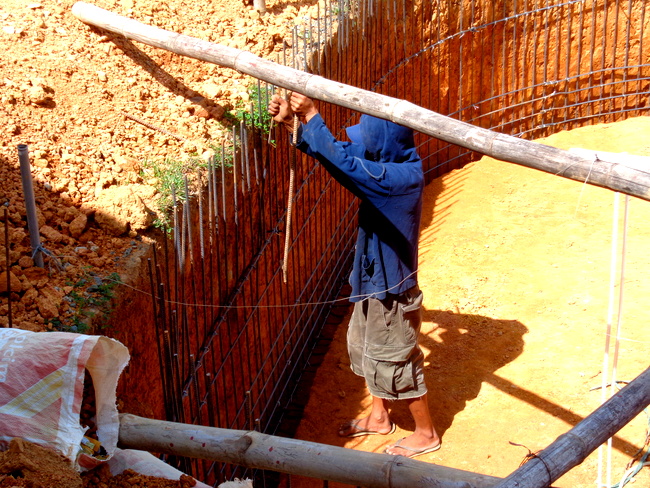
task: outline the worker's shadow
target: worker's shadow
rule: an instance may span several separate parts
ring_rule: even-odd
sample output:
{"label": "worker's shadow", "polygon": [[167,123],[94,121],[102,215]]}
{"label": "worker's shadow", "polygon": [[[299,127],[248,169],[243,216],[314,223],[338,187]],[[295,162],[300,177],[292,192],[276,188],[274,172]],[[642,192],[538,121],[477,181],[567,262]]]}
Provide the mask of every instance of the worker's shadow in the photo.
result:
{"label": "worker's shadow", "polygon": [[[529,331],[523,324],[515,320],[496,319],[479,315],[456,313],[451,311],[433,310],[423,310],[423,326],[420,338],[420,343],[425,354],[425,380],[429,391],[428,398],[433,422],[441,436],[452,424],[456,414],[463,411],[467,402],[477,397],[484,382],[491,382],[494,372],[512,361],[522,353],[524,346],[524,335]],[[407,408],[395,408],[390,416],[405,430],[414,430],[414,425]]]}
{"label": "worker's shadow", "polygon": [[[226,109],[208,98],[208,96],[190,88],[179,79],[173,76],[163,69],[161,65],[141,50],[130,40],[120,35],[116,34],[96,28],[92,29],[104,35],[109,39],[128,57],[135,63],[140,66],[150,74],[154,79],[171,92],[186,99],[198,107],[202,107],[213,118],[225,122],[224,116],[226,113]],[[164,51],[157,56],[171,64],[175,57],[182,59],[179,55]]]}
{"label": "worker's shadow", "polygon": [[[428,400],[433,421],[440,436],[452,425],[455,415],[464,410],[466,403],[477,397],[484,382],[492,383],[495,371],[512,361],[523,352],[524,344],[524,335],[529,331],[523,324],[515,320],[501,320],[479,315],[465,314],[439,310],[423,310],[423,326],[420,338],[420,344],[425,354],[425,379],[428,390]],[[396,402],[391,405],[391,419],[401,428],[406,431],[414,431],[414,423],[406,405],[402,402]],[[363,378],[356,377],[359,389],[352,389],[353,394],[346,398],[347,405],[364,405],[364,397],[367,393]],[[346,412],[354,416],[356,412]]]}

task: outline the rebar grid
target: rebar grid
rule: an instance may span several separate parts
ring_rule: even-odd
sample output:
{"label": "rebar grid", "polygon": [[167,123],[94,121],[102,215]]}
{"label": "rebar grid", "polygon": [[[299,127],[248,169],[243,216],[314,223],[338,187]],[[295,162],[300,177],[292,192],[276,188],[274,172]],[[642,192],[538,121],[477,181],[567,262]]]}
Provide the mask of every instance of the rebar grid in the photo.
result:
{"label": "rebar grid", "polygon": [[[283,235],[286,223],[289,147],[287,134],[275,133],[276,149],[257,130],[241,125],[233,128],[230,144],[222,146],[221,165],[211,160],[199,191],[191,195],[187,183],[183,190],[188,203],[174,212],[174,238],[155,254],[149,268],[149,280],[157,298],[153,301],[166,419],[221,427],[277,433],[299,378],[347,272],[356,231],[356,203],[316,162],[300,156],[295,168],[294,231],[291,237],[287,283],[282,282]],[[645,113],[650,93],[650,70],[643,42],[650,28],[643,1],[527,0],[512,2],[377,0],[325,0],[318,17],[293,30],[291,50],[283,52],[284,63],[337,81],[400,98],[481,127],[530,139],[588,124],[610,122]],[[478,157],[466,149],[419,134],[417,140],[429,181]],[[239,467],[201,461],[176,460],[178,465],[208,483],[252,475]],[[321,102],[319,109],[337,137],[359,116],[346,109]],[[263,483],[291,486],[291,478],[253,473]],[[273,90],[258,82],[260,94]],[[258,101],[259,113],[269,100]]]}

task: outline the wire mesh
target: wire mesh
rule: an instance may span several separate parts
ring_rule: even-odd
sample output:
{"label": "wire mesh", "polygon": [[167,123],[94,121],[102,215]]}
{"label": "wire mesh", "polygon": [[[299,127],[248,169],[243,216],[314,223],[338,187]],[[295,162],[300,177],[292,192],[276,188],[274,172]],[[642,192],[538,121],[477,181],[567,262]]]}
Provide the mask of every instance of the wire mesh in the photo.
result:
{"label": "wire mesh", "polygon": [[[168,420],[237,429],[257,429],[267,433],[277,433],[298,381],[348,271],[356,230],[356,202],[314,161],[300,156],[296,168],[294,231],[291,236],[287,283],[282,281],[282,252],[286,220],[289,150],[288,136],[276,130],[268,137],[253,125],[233,127],[230,141],[209,164],[205,174],[196,176],[199,190],[191,191],[187,179],[183,190],[187,204],[175,206],[173,240],[161,244],[148,269],[151,286],[165,414]],[[522,0],[514,2],[375,0],[324,0],[319,3],[319,16],[294,29],[290,50],[283,52],[284,63],[338,81],[410,101],[433,111],[485,128],[525,138],[535,138],[588,124],[610,122],[646,113],[650,88],[650,69],[644,47],[650,26],[644,0],[611,1],[593,0]],[[428,181],[476,158],[477,154],[421,134],[416,138]],[[238,467],[196,460],[170,460],[212,485],[236,477],[254,476],[267,484],[291,485],[291,477],[249,472]],[[359,115],[335,105],[320,103],[320,111],[337,138]],[[259,97],[256,117],[260,117],[274,88],[257,81]]]}

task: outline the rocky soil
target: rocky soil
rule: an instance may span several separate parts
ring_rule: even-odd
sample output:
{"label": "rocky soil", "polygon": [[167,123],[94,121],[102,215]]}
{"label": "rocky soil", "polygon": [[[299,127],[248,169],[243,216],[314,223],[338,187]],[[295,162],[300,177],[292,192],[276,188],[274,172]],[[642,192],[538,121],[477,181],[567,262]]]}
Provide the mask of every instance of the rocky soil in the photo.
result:
{"label": "rocky soil", "polygon": [[172,480],[140,474],[132,470],[127,470],[117,475],[112,474],[107,464],[102,464],[92,470],[81,473],[77,472],[71,465],[70,461],[56,451],[27,441],[17,438],[11,441],[6,452],[0,452],[0,487],[7,488],[18,488],[22,487],[31,488],[189,488],[196,485],[196,481],[188,475],[181,475],[180,480]]}
{"label": "rocky soil", "polygon": [[[4,0],[0,6],[0,99],[0,205],[0,237],[0,327],[9,325],[8,284],[10,288],[12,326],[33,330],[53,329],[83,331],[99,327],[116,283],[137,272],[142,253],[152,236],[160,182],[150,168],[169,159],[181,163],[209,155],[210,146],[220,146],[237,110],[248,106],[250,78],[240,73],[126,40],[83,24],[71,12],[73,0]],[[244,0],[208,0],[199,7],[188,0],[97,0],[94,5],[150,25],[249,51],[276,61],[284,43],[291,44],[291,28],[316,15],[317,0],[266,1],[267,13],[262,15]],[[45,268],[34,266],[18,160],[18,144],[28,145]]]}

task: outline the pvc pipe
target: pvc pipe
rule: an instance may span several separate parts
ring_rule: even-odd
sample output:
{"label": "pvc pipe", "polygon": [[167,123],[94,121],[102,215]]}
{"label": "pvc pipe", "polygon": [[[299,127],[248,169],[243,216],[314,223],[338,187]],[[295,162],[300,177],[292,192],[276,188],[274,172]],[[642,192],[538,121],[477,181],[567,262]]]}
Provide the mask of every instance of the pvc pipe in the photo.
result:
{"label": "pvc pipe", "polygon": [[30,237],[30,241],[33,253],[34,264],[40,267],[44,267],[43,257],[41,248],[40,237],[36,208],[32,177],[31,173],[28,148],[27,144],[18,144],[18,151],[23,191],[27,216],[28,230]]}

